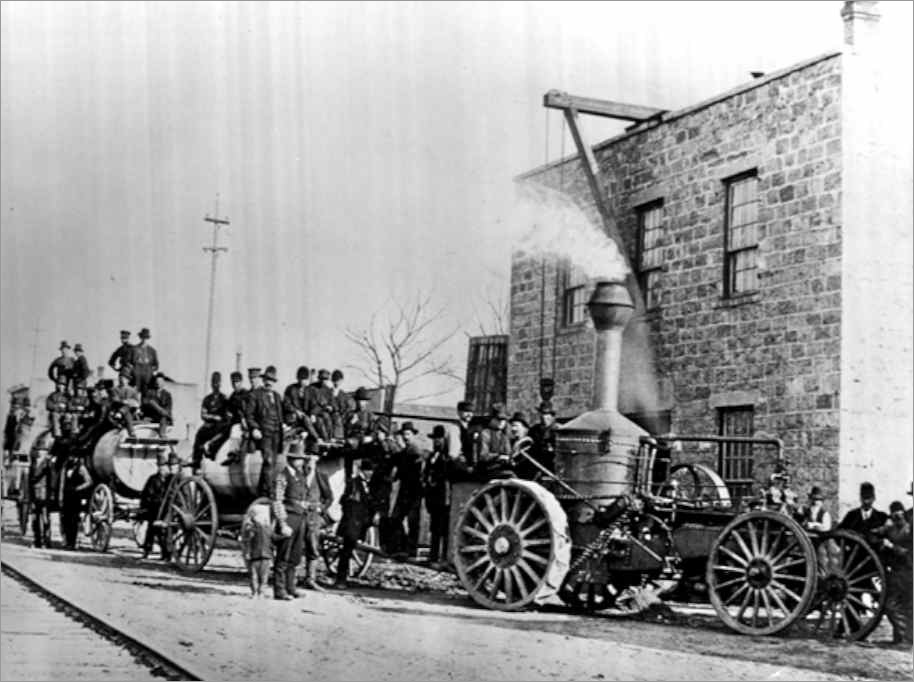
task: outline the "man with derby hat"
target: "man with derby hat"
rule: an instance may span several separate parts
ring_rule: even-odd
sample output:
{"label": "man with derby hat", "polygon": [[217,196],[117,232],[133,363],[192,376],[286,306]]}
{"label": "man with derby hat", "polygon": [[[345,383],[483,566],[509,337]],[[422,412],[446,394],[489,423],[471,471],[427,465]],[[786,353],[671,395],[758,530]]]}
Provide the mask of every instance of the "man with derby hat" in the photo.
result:
{"label": "man with derby hat", "polygon": [[318,440],[318,435],[314,428],[310,417],[307,411],[308,407],[306,403],[309,398],[309,387],[310,371],[307,366],[300,366],[296,373],[296,382],[288,385],[283,394],[283,413],[285,422],[299,433],[304,435],[314,441]]}
{"label": "man with derby hat", "polygon": [[228,399],[221,391],[221,374],[218,370],[211,373],[210,383],[211,391],[202,401],[200,414],[202,422],[195,435],[192,453],[192,463],[194,470],[199,469],[204,452],[204,445],[221,433],[228,423]]}
{"label": "man with derby hat", "polygon": [[822,531],[830,531],[832,526],[832,520],[830,515],[824,506],[824,496],[820,487],[814,484],[809,494],[809,504],[804,507],[802,513],[802,523],[807,530]]}
{"label": "man with derby hat", "polygon": [[55,385],[59,384],[61,380],[63,380],[65,388],[69,387],[73,379],[75,361],[73,357],[70,353],[72,346],[64,339],[59,346],[60,355],[53,360],[48,367],[47,376]]}
{"label": "man with derby hat", "polygon": [[266,498],[270,495],[276,473],[285,466],[285,456],[283,452],[283,427],[282,398],[273,388],[278,378],[275,366],[268,366],[262,376],[263,386],[254,389],[246,402],[246,420],[252,438],[262,455],[262,463],[258,488],[258,494]]}
{"label": "man with derby hat", "polygon": [[274,596],[277,600],[298,597],[295,582],[295,572],[304,552],[307,574],[305,586],[310,589],[321,590],[316,581],[317,560],[320,555],[319,534],[324,522],[325,514],[333,501],[330,485],[325,475],[316,469],[317,456],[305,454],[301,440],[296,440],[291,443],[286,456],[286,465],[277,473],[273,487],[272,503],[275,517],[280,528],[281,538],[277,544],[274,572]]}
{"label": "man with derby hat", "polygon": [[430,542],[429,563],[434,564],[447,556],[447,542],[450,499],[449,471],[450,459],[448,448],[449,441],[446,428],[438,423],[428,435],[432,443],[432,450],[425,462],[422,472],[422,486],[429,518]]}
{"label": "man with derby hat", "polygon": [[417,553],[422,500],[423,496],[422,483],[422,470],[424,459],[424,453],[416,439],[418,432],[411,421],[405,421],[398,432],[404,444],[396,459],[396,471],[395,480],[400,482],[392,516],[393,522],[402,526],[404,519],[407,525],[405,553],[411,558]]}
{"label": "man with derby hat", "polygon": [[148,478],[140,495],[140,518],[147,522],[147,526],[143,548],[143,558],[147,558],[152,550],[154,544],[157,539],[161,552],[161,558],[166,561],[170,559],[170,552],[167,543],[167,535],[164,528],[157,527],[153,524],[158,518],[160,508],[175,474],[172,471],[172,465],[179,462],[175,453],[159,452],[157,459],[157,472]]}
{"label": "man with derby hat", "polygon": [[133,369],[134,380],[136,387],[142,396],[145,392],[159,368],[159,363],[156,351],[148,342],[150,334],[149,328],[142,328],[139,333],[139,343],[131,347],[129,362]]}
{"label": "man with derby hat", "polygon": [[838,529],[850,530],[859,534],[872,543],[876,541],[873,531],[884,526],[889,517],[886,513],[874,508],[876,496],[873,484],[869,482],[865,482],[860,485],[859,497],[861,503],[859,507],[851,510],[847,513],[838,525]]}
{"label": "man with derby hat", "polygon": [[61,531],[64,537],[65,547],[69,549],[75,549],[76,545],[83,502],[88,496],[93,485],[92,480],[87,468],[80,457],[74,455],[66,456],[63,465],[62,479],[60,488],[62,496],[60,510]]}
{"label": "man with derby hat", "polygon": [[111,354],[108,361],[108,366],[116,372],[120,372],[121,369],[130,365],[130,361],[133,346],[130,342],[131,331],[126,330],[120,330],[120,345]]}
{"label": "man with derby hat", "polygon": [[81,343],[75,343],[74,348],[75,357],[72,377],[75,386],[84,385],[92,375],[92,371],[89,366],[83,347]]}
{"label": "man with derby hat", "polygon": [[478,453],[478,470],[488,478],[504,477],[509,471],[513,450],[507,428],[508,414],[503,404],[496,403],[491,408],[489,425],[480,433]]}

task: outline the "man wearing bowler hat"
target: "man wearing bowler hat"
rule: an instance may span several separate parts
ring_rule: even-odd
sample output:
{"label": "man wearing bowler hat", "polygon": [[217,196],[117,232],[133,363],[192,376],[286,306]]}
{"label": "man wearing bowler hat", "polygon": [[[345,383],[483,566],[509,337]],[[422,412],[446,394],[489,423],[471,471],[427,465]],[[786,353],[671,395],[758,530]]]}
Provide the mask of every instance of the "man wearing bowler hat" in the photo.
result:
{"label": "man wearing bowler hat", "polygon": [[886,513],[874,508],[876,497],[874,486],[869,482],[865,482],[860,485],[860,506],[849,511],[838,525],[838,529],[850,530],[859,534],[872,543],[877,542],[878,538],[873,535],[873,531],[884,526],[889,517]]}
{"label": "man wearing bowler hat", "polygon": [[432,443],[432,450],[425,463],[422,473],[422,482],[426,505],[429,516],[430,540],[429,563],[433,565],[447,556],[447,541],[450,500],[450,486],[448,481],[450,461],[448,449],[449,440],[445,427],[439,423],[428,435]]}
{"label": "man wearing bowler hat", "polygon": [[480,433],[479,441],[477,469],[488,478],[502,477],[510,464],[513,450],[507,429],[508,419],[508,414],[503,404],[496,403],[491,408],[489,425]]}
{"label": "man wearing bowler hat", "polygon": [[129,363],[133,366],[134,380],[137,389],[142,396],[146,391],[153,377],[159,368],[159,364],[156,351],[148,342],[151,333],[148,328],[142,328],[139,333],[139,343],[131,348]]}
{"label": "man wearing bowler hat", "polygon": [[278,378],[276,367],[268,366],[262,375],[263,385],[253,390],[247,402],[246,420],[255,444],[261,452],[263,460],[258,487],[258,494],[265,497],[270,495],[275,474],[285,466],[285,456],[282,450],[283,444],[283,428],[282,398],[273,388]]}
{"label": "man wearing bowler hat", "polygon": [[85,386],[86,381],[88,380],[92,373],[90,368],[81,343],[76,343],[74,347],[75,356],[73,371],[73,378],[74,388],[81,385]]}
{"label": "man wearing bowler hat", "polygon": [[382,515],[386,510],[387,501],[376,495],[370,485],[374,470],[375,463],[373,455],[356,451],[350,465],[345,488],[340,500],[342,516],[336,532],[343,539],[337,566],[335,580],[332,587],[342,589],[347,588],[352,555],[358,542],[363,539],[368,529],[373,525],[377,525]]}
{"label": "man wearing bowler hat", "polygon": [[283,394],[283,415],[286,423],[313,441],[318,441],[318,435],[313,426],[307,410],[306,402],[309,397],[309,386],[310,372],[307,366],[300,366],[296,373],[296,382],[288,385]]}
{"label": "man wearing bowler hat", "polygon": [[408,527],[406,537],[406,554],[413,558],[417,552],[422,498],[422,470],[424,459],[424,453],[415,438],[418,432],[411,421],[405,421],[402,426],[399,433],[405,445],[396,460],[396,479],[400,484],[392,516],[394,522],[401,525],[405,519]]}
{"label": "man wearing bowler hat", "polygon": [[130,364],[130,359],[132,351],[132,345],[130,341],[131,332],[127,330],[120,330],[120,339],[121,343],[110,356],[108,363],[109,367],[116,372],[119,372],[121,369]]}
{"label": "man wearing bowler hat", "polygon": [[59,346],[60,355],[51,362],[48,368],[47,376],[54,384],[58,384],[62,379],[65,388],[69,388],[74,374],[75,361],[73,357],[70,353],[72,346],[64,339]]}

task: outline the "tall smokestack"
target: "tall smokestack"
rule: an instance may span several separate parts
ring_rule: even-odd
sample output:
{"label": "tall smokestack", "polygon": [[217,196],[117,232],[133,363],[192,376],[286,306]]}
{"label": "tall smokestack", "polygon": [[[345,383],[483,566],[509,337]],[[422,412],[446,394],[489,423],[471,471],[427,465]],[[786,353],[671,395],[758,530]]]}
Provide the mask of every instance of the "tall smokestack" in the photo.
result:
{"label": "tall smokestack", "polygon": [[598,283],[588,303],[588,307],[596,332],[595,364],[594,368],[592,400],[591,408],[595,410],[618,411],[618,398],[621,363],[622,333],[633,313],[634,305],[625,284],[621,282],[608,281]]}

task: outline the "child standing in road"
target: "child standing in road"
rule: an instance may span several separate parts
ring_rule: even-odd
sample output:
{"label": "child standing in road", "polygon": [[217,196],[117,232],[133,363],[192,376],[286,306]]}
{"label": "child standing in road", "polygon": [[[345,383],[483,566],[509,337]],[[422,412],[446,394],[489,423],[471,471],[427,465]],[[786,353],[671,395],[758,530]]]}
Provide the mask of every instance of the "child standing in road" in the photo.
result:
{"label": "child standing in road", "polygon": [[250,576],[251,598],[263,597],[263,586],[268,583],[269,573],[273,557],[273,535],[271,515],[269,500],[261,498],[250,507],[242,523],[242,553]]}

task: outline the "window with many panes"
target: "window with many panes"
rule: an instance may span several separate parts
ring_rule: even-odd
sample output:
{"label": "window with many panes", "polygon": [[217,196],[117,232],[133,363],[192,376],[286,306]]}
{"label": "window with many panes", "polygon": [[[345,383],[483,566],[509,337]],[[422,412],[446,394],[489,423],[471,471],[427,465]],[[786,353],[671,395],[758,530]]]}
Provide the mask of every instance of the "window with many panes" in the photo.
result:
{"label": "window with many panes", "polygon": [[586,299],[587,279],[586,275],[581,269],[566,261],[563,267],[563,287],[561,319],[564,326],[570,326],[584,321],[586,317]]}
{"label": "window with many panes", "polygon": [[[753,475],[753,447],[751,443],[720,443],[718,471],[726,484],[732,497],[737,498],[751,495],[755,486]],[[719,410],[719,433],[723,436],[739,436],[752,437],[754,430],[754,408],[750,406],[725,407]]]}
{"label": "window with many panes", "polygon": [[644,297],[645,307],[649,309],[656,307],[660,304],[660,294],[659,281],[662,270],[662,242],[663,230],[662,217],[663,203],[659,200],[638,208],[639,231],[638,268],[638,274],[639,284]]}
{"label": "window with many panes", "polygon": [[733,296],[757,290],[756,264],[758,241],[757,236],[758,214],[758,181],[756,170],[725,180],[727,191],[725,241],[725,296]]}

